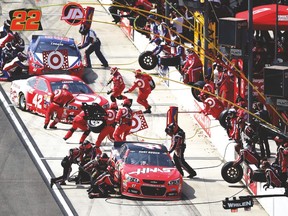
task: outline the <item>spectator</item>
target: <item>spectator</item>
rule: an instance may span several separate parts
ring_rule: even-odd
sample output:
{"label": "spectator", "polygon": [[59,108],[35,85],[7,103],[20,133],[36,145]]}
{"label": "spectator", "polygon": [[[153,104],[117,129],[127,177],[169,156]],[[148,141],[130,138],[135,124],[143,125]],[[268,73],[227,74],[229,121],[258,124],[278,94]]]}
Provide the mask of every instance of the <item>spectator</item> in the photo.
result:
{"label": "spectator", "polygon": [[173,17],[170,23],[173,27],[175,27],[178,34],[182,34],[183,30],[183,26],[184,20],[183,16],[181,15],[177,12],[173,11],[172,13],[172,17]]}

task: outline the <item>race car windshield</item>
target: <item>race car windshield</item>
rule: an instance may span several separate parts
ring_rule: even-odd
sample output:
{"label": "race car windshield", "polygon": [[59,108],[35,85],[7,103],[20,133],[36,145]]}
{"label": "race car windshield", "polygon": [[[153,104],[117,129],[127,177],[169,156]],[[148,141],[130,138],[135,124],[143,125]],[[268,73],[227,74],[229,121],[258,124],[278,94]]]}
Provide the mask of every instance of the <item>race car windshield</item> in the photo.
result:
{"label": "race car windshield", "polygon": [[44,51],[50,51],[63,50],[67,50],[68,52],[68,56],[78,56],[78,52],[76,48],[75,44],[70,44],[56,43],[50,42],[48,43],[44,41],[40,41],[37,46],[35,52],[36,53],[42,53]]}
{"label": "race car windshield", "polygon": [[172,161],[168,155],[164,152],[157,152],[139,151],[131,151],[128,155],[125,162],[126,162],[126,164],[138,165],[157,166],[170,167],[174,167],[174,165]]}
{"label": "race car windshield", "polygon": [[64,82],[60,81],[62,82],[53,82],[51,83],[51,87],[53,92],[57,89],[61,89],[64,83],[68,85],[69,89],[69,91],[73,94],[94,94],[94,93],[88,86],[81,82],[71,81]]}

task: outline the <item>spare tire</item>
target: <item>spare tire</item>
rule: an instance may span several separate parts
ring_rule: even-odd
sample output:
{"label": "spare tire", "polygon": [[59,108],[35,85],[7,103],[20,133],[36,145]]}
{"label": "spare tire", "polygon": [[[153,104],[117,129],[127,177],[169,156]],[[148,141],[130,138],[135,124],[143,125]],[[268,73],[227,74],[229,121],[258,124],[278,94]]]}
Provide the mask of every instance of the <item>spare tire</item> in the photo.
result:
{"label": "spare tire", "polygon": [[240,164],[236,165],[232,165],[235,163],[232,161],[224,164],[221,170],[221,175],[224,180],[229,183],[233,183],[233,184],[238,182],[242,179],[243,175],[243,169],[241,165]]}
{"label": "spare tire", "polygon": [[220,113],[219,118],[219,122],[221,126],[225,129],[227,129],[227,123],[226,119],[228,114],[228,110],[224,110]]}
{"label": "spare tire", "polygon": [[139,29],[141,29],[145,27],[147,22],[147,18],[144,16],[138,15],[134,20],[134,21],[133,25],[136,30]]}
{"label": "spare tire", "polygon": [[[197,101],[202,102],[200,98],[199,97],[200,91],[197,89],[192,87],[191,90],[191,92],[193,96]],[[203,89],[203,88],[206,83],[205,81],[197,81],[197,82],[192,84],[192,86],[194,86],[198,88]]]}
{"label": "spare tire", "polygon": [[138,60],[139,64],[143,69],[147,70],[151,70],[155,68],[158,62],[158,58],[154,55],[151,54],[154,52],[150,51],[146,51],[144,52],[143,52],[139,55]]}

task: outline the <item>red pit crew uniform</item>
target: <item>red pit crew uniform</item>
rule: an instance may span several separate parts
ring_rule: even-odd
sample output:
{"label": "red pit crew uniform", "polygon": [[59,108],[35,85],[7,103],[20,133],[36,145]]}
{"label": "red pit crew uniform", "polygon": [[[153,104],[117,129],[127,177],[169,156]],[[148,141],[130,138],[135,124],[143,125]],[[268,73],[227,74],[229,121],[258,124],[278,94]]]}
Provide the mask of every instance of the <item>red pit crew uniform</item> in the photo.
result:
{"label": "red pit crew uniform", "polygon": [[[113,135],[115,141],[126,141],[126,137],[129,133],[132,127],[132,114],[133,116],[132,110],[128,107],[123,105],[124,107],[120,109],[117,113],[116,119],[115,122],[118,123]],[[127,98],[126,100],[128,100]]]}
{"label": "red pit crew uniform", "polygon": [[194,83],[200,80],[200,77],[202,73],[203,65],[198,55],[194,52],[190,53],[186,56],[186,61],[182,69],[183,77],[183,81],[185,84],[190,83]]}
{"label": "red pit crew uniform", "polygon": [[101,131],[98,136],[95,144],[96,146],[96,154],[101,154],[100,146],[105,137],[108,137],[112,141],[114,141],[113,134],[115,130],[115,127],[116,123],[115,123],[117,112],[115,109],[109,109],[105,112],[107,112],[106,125]]}
{"label": "red pit crew uniform", "polygon": [[88,125],[87,126],[87,122],[84,118],[85,114],[84,111],[81,111],[78,115],[77,114],[73,120],[72,125],[72,126],[66,134],[63,139],[66,140],[70,138],[77,129],[78,128],[84,131],[81,137],[79,142],[80,144],[84,142],[87,137],[90,133],[91,132]]}
{"label": "red pit crew uniform", "polygon": [[[143,106],[144,106],[147,112],[147,113],[151,113],[151,107],[148,102],[147,99],[151,92],[151,88],[149,83],[150,79],[151,79],[149,75],[136,72],[136,76],[135,74],[136,79],[134,82],[133,86],[130,87],[128,91],[129,92],[131,92],[137,88],[138,86],[139,90],[138,96],[137,98],[137,102]],[[144,112],[145,114],[145,111]]]}
{"label": "red pit crew uniform", "polygon": [[51,102],[49,107],[47,111],[46,111],[44,127],[46,129],[50,121],[50,120],[52,113],[56,112],[57,114],[55,120],[51,123],[50,128],[56,128],[55,126],[61,119],[63,114],[64,108],[62,108],[75,100],[73,95],[70,91],[69,93],[68,87],[64,86],[67,84],[64,84],[62,88],[63,89],[59,89],[55,90],[51,98]]}

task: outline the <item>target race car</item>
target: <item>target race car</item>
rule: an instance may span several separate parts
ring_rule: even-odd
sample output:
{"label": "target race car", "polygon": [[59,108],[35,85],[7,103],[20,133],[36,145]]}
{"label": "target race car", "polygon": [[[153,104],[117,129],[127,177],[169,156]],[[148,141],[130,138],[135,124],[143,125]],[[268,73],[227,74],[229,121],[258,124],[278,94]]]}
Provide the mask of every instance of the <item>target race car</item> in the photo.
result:
{"label": "target race car", "polygon": [[77,76],[82,78],[84,67],[81,58],[81,54],[73,38],[55,36],[43,35],[32,35],[32,39],[29,46],[27,51],[28,57],[28,72],[30,75],[53,74],[68,74]]}
{"label": "target race car", "polygon": [[169,154],[167,148],[161,144],[142,142],[124,141],[126,142],[115,142],[112,148],[110,158],[115,164],[116,174],[119,181],[120,192],[123,196],[146,199],[161,200],[180,200],[182,193],[183,180],[182,176],[176,168]]}
{"label": "target race car", "polygon": [[73,94],[75,98],[74,102],[69,104],[64,110],[61,122],[67,123],[71,123],[73,119],[77,114],[81,112],[82,103],[87,103],[89,104],[96,103],[105,109],[109,107],[109,103],[108,100],[101,96],[96,94],[87,84],[78,77],[69,75],[40,75],[38,76],[33,76],[27,79],[15,80],[11,82],[10,93],[10,97],[12,102],[16,104],[20,109],[24,111],[28,111],[44,116],[51,102],[50,102],[52,94],[56,89],[60,89],[66,83],[69,87],[69,91]]}

